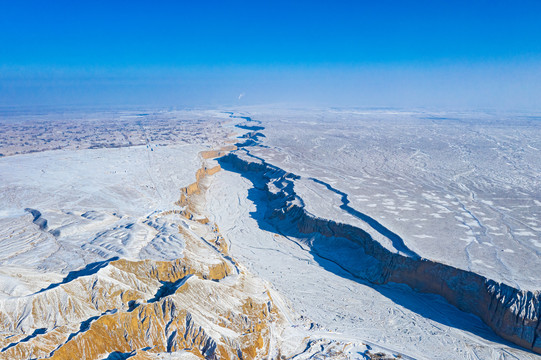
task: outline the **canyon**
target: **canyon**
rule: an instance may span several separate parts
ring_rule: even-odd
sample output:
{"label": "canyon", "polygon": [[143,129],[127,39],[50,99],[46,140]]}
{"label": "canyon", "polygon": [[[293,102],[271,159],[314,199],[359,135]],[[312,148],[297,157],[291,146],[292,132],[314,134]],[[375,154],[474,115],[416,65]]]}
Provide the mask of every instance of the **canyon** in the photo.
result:
{"label": "canyon", "polygon": [[[78,137],[67,135],[55,140],[36,138],[36,144],[5,143],[1,160],[0,265],[0,359],[192,359],[262,359],[266,358],[407,359],[536,359],[541,351],[541,298],[538,215],[541,209],[538,150],[541,146],[537,121],[527,118],[517,120],[513,134],[499,117],[482,113],[452,114],[324,109],[320,111],[254,108],[238,111],[198,110],[79,115],[99,129],[94,138],[80,135],[89,127],[77,124]],[[33,131],[31,126],[12,126],[14,118],[1,122],[10,137]],[[62,130],[70,121],[41,120],[41,128]],[[125,125],[108,132],[107,117],[123,119]],[[484,141],[472,142],[469,136],[476,136]]]}

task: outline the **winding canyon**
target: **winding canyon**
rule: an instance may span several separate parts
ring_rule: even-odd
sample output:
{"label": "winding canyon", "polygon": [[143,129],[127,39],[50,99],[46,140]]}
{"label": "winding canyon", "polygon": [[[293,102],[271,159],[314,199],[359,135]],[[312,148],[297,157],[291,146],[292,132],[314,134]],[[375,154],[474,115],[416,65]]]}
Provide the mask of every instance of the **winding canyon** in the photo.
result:
{"label": "winding canyon", "polygon": [[[303,143],[302,133],[284,134],[270,111],[255,109],[253,113],[211,111],[153,114],[169,119],[181,117],[192,126],[179,146],[177,141],[157,143],[145,124],[145,114],[126,114],[127,124],[135,118],[144,144],[109,148],[72,150],[74,143],[63,149],[7,156],[1,159],[2,193],[0,274],[2,283],[0,302],[0,358],[11,359],[235,359],[335,359],[452,358],[535,359],[541,352],[541,296],[535,262],[530,265],[534,273],[517,276],[524,264],[506,265],[522,247],[535,260],[535,242],[524,241],[513,251],[495,242],[490,247],[484,239],[495,239],[487,212],[460,198],[459,190],[470,194],[471,203],[486,194],[458,180],[445,191],[449,203],[425,195],[426,205],[417,197],[398,194],[396,202],[372,191],[383,181],[406,183],[402,175],[373,174],[369,163],[361,171],[333,172],[333,164],[347,158],[337,148],[320,144],[335,129],[315,130],[321,137],[305,133],[311,143]],[[429,220],[395,222],[422,205],[440,228],[423,228],[423,234],[412,233]],[[431,238],[441,242],[441,248],[454,247],[460,256],[446,258],[433,251],[435,240],[425,249],[421,244]],[[461,241],[459,233],[447,229],[451,221],[463,221],[462,229],[475,240]],[[294,112],[284,115],[284,126],[299,126],[313,120],[297,120]],[[335,158],[324,171],[318,168],[317,157],[326,157],[329,150]],[[278,142],[286,136],[303,150],[296,153]],[[502,268],[500,279],[490,265],[491,254],[493,250]],[[527,231],[506,225],[512,240]],[[395,212],[398,200],[410,202],[401,212]],[[452,213],[468,214],[483,228]],[[361,153],[363,159],[386,154],[374,148],[374,154]],[[408,161],[419,161],[419,151],[414,150]],[[487,199],[485,208],[501,211]],[[313,121],[312,126],[326,126],[323,121]],[[381,203],[389,209],[382,217]],[[431,206],[440,206],[439,212],[431,212]],[[357,116],[344,112],[334,116]],[[433,181],[434,190],[443,188]],[[388,326],[387,335],[379,329]]]}

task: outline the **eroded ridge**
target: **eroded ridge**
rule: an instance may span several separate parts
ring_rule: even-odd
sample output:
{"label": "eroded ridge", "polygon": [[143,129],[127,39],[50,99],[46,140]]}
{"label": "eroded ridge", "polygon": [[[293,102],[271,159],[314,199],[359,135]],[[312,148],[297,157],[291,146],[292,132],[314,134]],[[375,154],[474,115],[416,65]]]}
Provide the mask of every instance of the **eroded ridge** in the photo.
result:
{"label": "eroded ridge", "polygon": [[[383,246],[362,229],[351,225],[313,216],[305,208],[303,200],[295,193],[294,184],[299,177],[270,164],[260,158],[250,154],[249,147],[258,145],[255,139],[262,136],[259,128],[243,136],[245,141],[236,145],[242,149],[222,157],[219,161],[224,169],[236,172],[252,182],[253,186],[265,193],[265,206],[258,207],[257,218],[272,226],[275,230],[285,235],[305,239],[312,252],[323,258],[334,262],[355,277],[376,284],[396,283],[405,284],[419,292],[441,295],[450,303],[461,310],[478,316],[497,334],[503,338],[537,353],[541,353],[541,292],[520,290],[503,283],[497,282],[475,273],[419,257],[406,251],[393,252]],[[343,207],[349,207],[348,203],[344,202]]]}
{"label": "eroded ridge", "polygon": [[225,258],[223,253],[197,240],[189,228],[182,231],[188,240],[184,258],[173,261],[132,261],[121,259],[109,262],[95,273],[81,276],[29,296],[4,300],[0,304],[0,320],[7,335],[2,337],[0,358],[11,359],[38,358],[71,359],[75,353],[86,359],[101,359],[114,352],[142,356],[184,350],[202,358],[235,358],[239,352],[249,359],[269,352],[271,338],[269,325],[285,321],[275,308],[270,294],[263,284],[247,274],[240,272]]}
{"label": "eroded ridge", "polygon": [[[178,204],[184,208],[179,212],[178,230],[186,242],[183,257],[174,261],[130,260],[115,258],[87,266],[82,270],[70,273],[63,281],[26,296],[3,299],[0,303],[0,319],[4,332],[0,345],[0,358],[10,359],[37,358],[70,359],[76,354],[84,359],[99,359],[115,354],[124,358],[152,358],[152,354],[183,351],[201,358],[255,358],[267,355],[278,342],[277,338],[287,323],[284,317],[274,305],[270,290],[260,281],[238,268],[235,262],[228,256],[226,244],[217,226],[198,214],[197,203],[204,196],[202,183],[207,176],[219,171],[220,166],[210,167],[204,166],[196,173],[196,182],[182,190]],[[222,154],[225,149],[208,154],[203,152],[202,159]],[[172,209],[152,217],[157,218],[177,213]]]}

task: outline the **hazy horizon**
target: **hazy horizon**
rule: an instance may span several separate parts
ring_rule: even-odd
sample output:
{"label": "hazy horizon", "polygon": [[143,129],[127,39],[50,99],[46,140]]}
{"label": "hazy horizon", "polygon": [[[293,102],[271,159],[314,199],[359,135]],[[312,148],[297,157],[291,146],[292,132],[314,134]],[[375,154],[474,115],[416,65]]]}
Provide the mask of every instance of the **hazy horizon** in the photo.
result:
{"label": "hazy horizon", "polygon": [[4,44],[0,57],[0,106],[231,106],[276,103],[299,104],[309,106],[410,107],[539,111],[541,91],[541,26],[537,19],[541,12],[541,4],[532,1],[510,2],[412,2],[408,4],[390,1],[325,4],[318,2],[277,2],[270,5],[245,2],[192,4],[180,2],[165,2],[151,6],[137,1],[126,7],[119,3],[96,2],[75,4],[59,1],[53,5],[32,1],[22,1],[15,4],[3,4],[0,14],[0,43]]}

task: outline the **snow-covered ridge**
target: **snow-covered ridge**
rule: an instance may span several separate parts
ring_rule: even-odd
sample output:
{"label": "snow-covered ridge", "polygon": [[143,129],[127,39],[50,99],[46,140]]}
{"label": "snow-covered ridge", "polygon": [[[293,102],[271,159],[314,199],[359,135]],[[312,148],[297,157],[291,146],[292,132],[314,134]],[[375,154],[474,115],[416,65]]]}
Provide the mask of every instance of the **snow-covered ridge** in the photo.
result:
{"label": "snow-covered ridge", "polygon": [[295,313],[290,304],[266,282],[255,276],[228,254],[227,241],[218,228],[201,209],[205,206],[209,178],[221,170],[213,159],[236,148],[220,135],[229,130],[219,127],[215,132],[202,135],[195,126],[192,130],[195,144],[202,138],[207,146],[156,146],[52,151],[10,156],[0,160],[0,178],[4,180],[0,200],[4,208],[1,215],[0,255],[0,359],[72,359],[76,356],[82,359],[189,359],[252,359],[294,357],[299,360],[311,358],[394,358],[407,356],[377,354],[380,350],[360,341],[330,333]]}
{"label": "snow-covered ridge", "polygon": [[[536,352],[541,352],[540,328],[541,296],[540,291],[530,291],[520,290],[500,282],[496,282],[478,274],[417,256],[413,253],[407,253],[404,248],[396,248],[394,252],[373,239],[367,231],[355,226],[314,216],[307,211],[303,201],[295,191],[295,183],[300,177],[283,170],[250,153],[249,146],[256,144],[258,138],[264,137],[260,124],[244,137],[244,141],[237,144],[241,149],[220,159],[220,163],[224,169],[240,173],[244,177],[252,182],[254,186],[266,193],[267,211],[253,216],[273,226],[278,233],[307,239],[306,243],[312,251],[321,257],[333,261],[354,276],[375,284],[394,283],[406,284],[416,291],[441,295],[450,303],[462,310],[477,315],[499,335],[508,340]],[[252,124],[247,124],[246,128],[252,129]],[[344,200],[343,206],[349,206]],[[247,116],[248,123],[253,123]]]}

